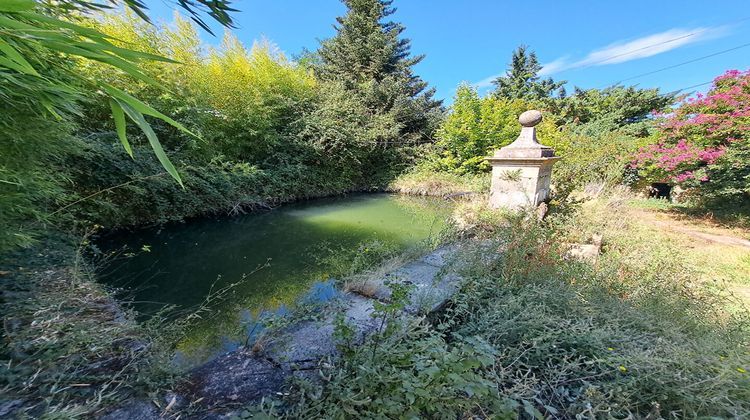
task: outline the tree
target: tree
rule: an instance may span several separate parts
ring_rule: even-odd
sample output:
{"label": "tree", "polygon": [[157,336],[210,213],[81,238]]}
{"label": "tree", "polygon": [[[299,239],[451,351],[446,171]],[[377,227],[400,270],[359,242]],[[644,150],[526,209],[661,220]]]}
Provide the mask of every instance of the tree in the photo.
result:
{"label": "tree", "polygon": [[545,103],[558,125],[573,125],[576,131],[590,135],[621,129],[636,137],[645,137],[652,131],[653,125],[650,119],[653,111],[665,111],[675,100],[675,95],[670,93],[666,94],[661,93],[658,88],[642,89],[632,86],[626,87],[617,85],[601,89],[590,89],[586,90],[576,87],[573,94],[562,98],[555,98]]}
{"label": "tree", "polygon": [[731,70],[715,79],[712,87],[706,95],[699,94],[686,100],[671,113],[664,115],[659,125],[660,138],[658,143],[642,148],[633,160],[632,165],[640,170],[641,174],[650,181],[668,182],[695,189],[700,199],[710,203],[747,203],[750,197],[750,71]]}
{"label": "tree", "polygon": [[511,63],[506,72],[506,74],[495,79],[493,83],[496,87],[494,95],[502,98],[513,99],[536,100],[544,99],[552,97],[557,92],[561,96],[565,96],[565,92],[563,86],[567,81],[555,82],[552,78],[542,79],[538,74],[542,69],[534,52],[528,50],[527,46],[521,45],[513,52]]}
{"label": "tree", "polygon": [[[359,99],[370,113],[383,117],[388,114],[397,126],[397,137],[386,135],[376,140],[378,146],[429,141],[442,113],[441,102],[433,99],[435,89],[427,89],[427,83],[413,73],[412,67],[421,61],[425,56],[410,56],[410,40],[401,37],[405,27],[398,23],[384,20],[395,12],[391,0],[343,0],[348,9],[345,16],[337,18],[336,36],[322,42],[318,52],[320,59],[314,66],[317,75],[326,82],[343,84],[343,88]],[[392,129],[383,131],[390,134]]]}
{"label": "tree", "polygon": [[395,12],[395,8],[390,7],[392,0],[342,0],[348,9],[345,16],[336,18],[338,25],[333,25],[337,32],[335,37],[322,41],[319,53],[323,64],[318,70],[322,79],[345,81],[349,88],[355,88],[358,84],[373,80],[380,81],[391,75],[411,76],[411,67],[421,61],[425,56],[410,57],[410,40],[399,38],[405,28],[400,23],[381,21]]}
{"label": "tree", "polygon": [[[489,164],[484,160],[494,150],[511,143],[518,135],[520,128],[517,117],[528,109],[538,107],[539,104],[522,99],[511,99],[489,95],[481,98],[475,89],[467,85],[460,85],[457,90],[451,110],[437,131],[437,147],[439,156],[434,163],[437,169],[451,171],[459,174],[470,173],[480,173],[489,169]],[[539,126],[540,136],[546,144],[556,145],[559,134],[552,119],[545,118]]]}

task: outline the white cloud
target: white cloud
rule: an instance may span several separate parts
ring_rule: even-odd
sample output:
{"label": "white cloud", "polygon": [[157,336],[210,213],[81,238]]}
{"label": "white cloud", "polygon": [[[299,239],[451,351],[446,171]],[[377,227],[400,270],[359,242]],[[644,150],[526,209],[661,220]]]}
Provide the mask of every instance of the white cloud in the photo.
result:
{"label": "white cloud", "polygon": [[[723,37],[729,33],[729,26],[720,26],[718,27],[674,28],[669,30],[628,41],[618,41],[590,52],[583,58],[576,60],[571,59],[569,55],[565,55],[543,65],[539,75],[546,76],[565,70],[584,67],[608,65],[621,63],[653,56],[673,50],[683,46],[705,40]],[[491,86],[493,81],[501,75],[497,74],[471,84],[477,89],[483,89]]]}
{"label": "white cloud", "polygon": [[544,65],[540,74],[547,75],[565,70],[585,67],[617,64],[653,56],[704,40],[718,38],[724,36],[728,33],[728,28],[723,26],[711,28],[701,27],[685,29],[676,28],[628,41],[618,41],[601,48],[592,51],[583,58],[578,60],[570,60],[567,55]]}
{"label": "white cloud", "polygon": [[491,76],[490,76],[477,82],[471,83],[471,86],[475,88],[476,89],[483,89],[492,86],[492,82],[496,79],[502,75],[500,74],[496,74]]}
{"label": "white cloud", "polygon": [[549,63],[544,64],[542,68],[539,73],[540,76],[544,76],[547,75],[552,74],[565,68],[568,64],[569,56],[565,56],[557,59]]}

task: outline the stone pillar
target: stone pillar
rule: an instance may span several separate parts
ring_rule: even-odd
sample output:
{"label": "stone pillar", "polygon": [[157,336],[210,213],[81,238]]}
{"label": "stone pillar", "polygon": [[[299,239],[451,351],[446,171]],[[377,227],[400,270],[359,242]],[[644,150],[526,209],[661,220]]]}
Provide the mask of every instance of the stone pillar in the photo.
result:
{"label": "stone pillar", "polygon": [[536,131],[535,126],[542,121],[542,112],[535,110],[529,110],[519,115],[519,121],[522,126],[521,133],[513,143],[496,151],[493,156],[486,158],[492,166],[492,172],[490,196],[490,207],[495,208],[506,208],[514,210],[525,208],[533,208],[547,200],[549,196],[552,165],[561,158],[554,155],[554,149],[539,143],[536,138]]}

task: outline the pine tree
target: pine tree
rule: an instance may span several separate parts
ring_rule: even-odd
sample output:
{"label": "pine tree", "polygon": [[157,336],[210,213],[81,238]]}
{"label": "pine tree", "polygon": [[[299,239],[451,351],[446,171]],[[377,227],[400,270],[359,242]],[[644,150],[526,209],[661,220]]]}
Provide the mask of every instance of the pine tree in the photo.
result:
{"label": "pine tree", "polygon": [[320,60],[314,67],[319,78],[324,81],[343,84],[343,88],[358,96],[370,112],[394,121],[398,126],[398,138],[381,139],[381,142],[393,143],[418,142],[430,140],[442,113],[441,101],[433,99],[435,89],[428,89],[427,83],[413,73],[412,67],[424,59],[422,55],[412,56],[410,52],[410,39],[400,38],[405,28],[399,23],[385,20],[396,11],[391,5],[393,0],[342,0],[348,9],[347,14],[337,19],[336,36],[322,42],[318,53]]}
{"label": "pine tree", "polygon": [[529,51],[527,46],[521,44],[513,53],[511,63],[504,76],[499,77],[492,82],[496,87],[494,94],[499,97],[513,99],[539,100],[552,97],[556,92],[561,96],[565,96],[565,91],[563,86],[567,81],[556,82],[551,78],[541,79],[538,74],[541,71],[542,67],[539,63],[536,55],[533,51]]}

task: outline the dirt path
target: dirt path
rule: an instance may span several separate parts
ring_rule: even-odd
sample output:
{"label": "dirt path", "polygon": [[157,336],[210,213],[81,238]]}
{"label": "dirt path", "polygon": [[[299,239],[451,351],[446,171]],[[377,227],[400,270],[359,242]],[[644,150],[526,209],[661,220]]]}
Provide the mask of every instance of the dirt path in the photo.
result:
{"label": "dirt path", "polygon": [[720,227],[698,222],[694,223],[690,223],[676,218],[667,213],[644,210],[637,210],[638,215],[645,221],[663,230],[671,231],[677,233],[689,236],[706,242],[731,246],[743,247],[750,250],[750,240],[737,236],[734,231]]}
{"label": "dirt path", "polygon": [[712,224],[708,221],[680,219],[674,215],[666,212],[642,209],[633,209],[635,216],[645,224],[652,226],[655,230],[669,236],[689,253],[692,259],[706,280],[715,280],[724,281],[735,296],[742,299],[750,306],[750,240],[746,239],[750,237],[750,231],[739,229],[730,229]]}

